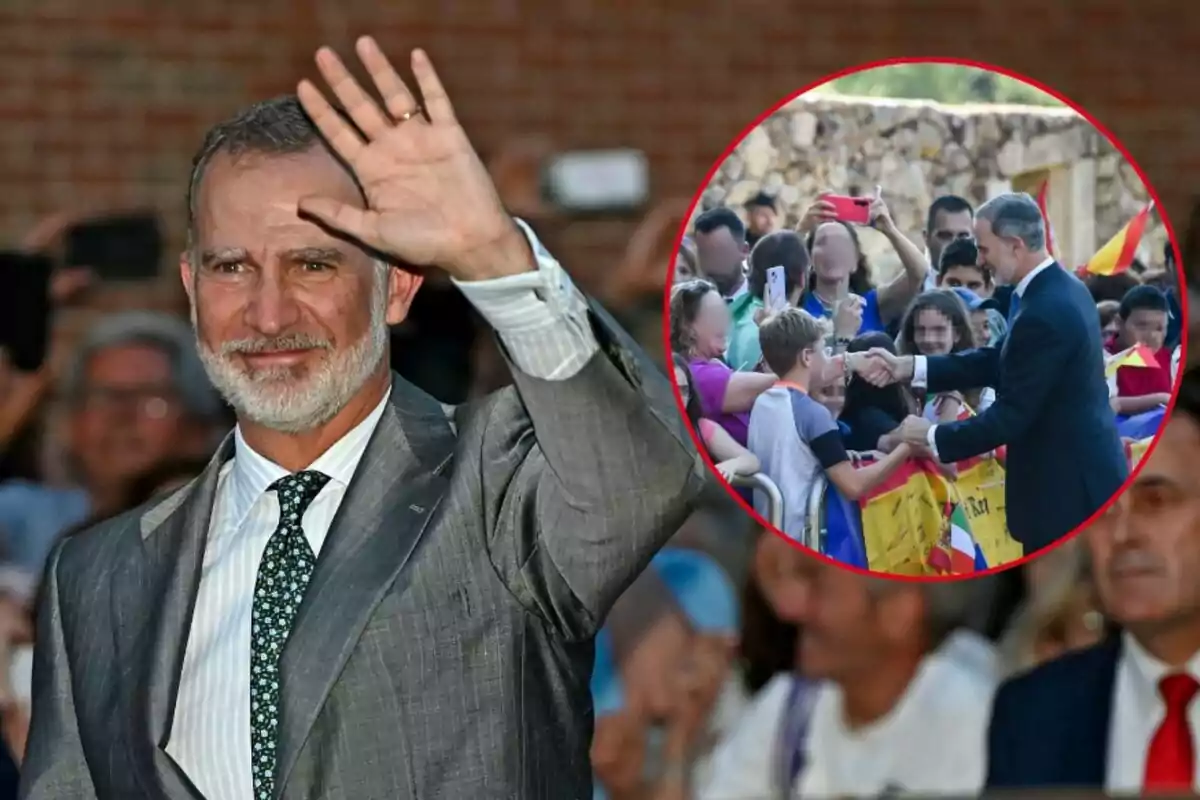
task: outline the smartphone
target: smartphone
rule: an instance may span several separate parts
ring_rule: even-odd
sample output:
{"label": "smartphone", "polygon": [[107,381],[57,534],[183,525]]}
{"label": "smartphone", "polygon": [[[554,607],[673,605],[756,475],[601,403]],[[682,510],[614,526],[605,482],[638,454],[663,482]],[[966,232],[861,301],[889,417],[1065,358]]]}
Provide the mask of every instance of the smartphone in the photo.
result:
{"label": "smartphone", "polygon": [[0,346],[6,350],[10,364],[20,372],[37,372],[45,360],[49,339],[51,319],[51,305],[49,291],[53,263],[50,257],[17,252],[2,252],[0,256]]}
{"label": "smartphone", "polygon": [[554,156],[543,166],[542,185],[545,199],[560,210],[572,214],[605,213],[631,211],[645,205],[649,195],[649,170],[648,161],[644,153],[635,149],[610,149],[604,150],[564,152]]}
{"label": "smartphone", "polygon": [[825,195],[822,199],[830,203],[834,206],[837,219],[844,222],[862,225],[867,225],[870,221],[870,211],[871,199],[864,197],[854,197],[838,195]]}
{"label": "smartphone", "polygon": [[783,266],[774,266],[767,269],[764,305],[769,312],[779,312],[788,306],[785,271]]}
{"label": "smartphone", "polygon": [[152,213],[136,213],[94,219],[75,225],[65,235],[66,248],[65,258],[67,267],[87,267],[103,281],[137,281],[150,279],[158,276],[164,252],[164,239],[157,216]]}

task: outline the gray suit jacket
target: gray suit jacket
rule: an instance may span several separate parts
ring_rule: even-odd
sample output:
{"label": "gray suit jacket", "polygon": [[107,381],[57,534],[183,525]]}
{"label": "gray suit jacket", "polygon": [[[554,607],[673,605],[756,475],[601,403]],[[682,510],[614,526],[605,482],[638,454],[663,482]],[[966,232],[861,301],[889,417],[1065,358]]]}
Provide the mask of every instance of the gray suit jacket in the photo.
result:
{"label": "gray suit jacket", "polygon": [[[603,349],[579,374],[563,382],[541,381],[516,372],[515,385],[456,411],[453,429],[440,403],[397,377],[390,402],[335,519],[282,659],[282,715],[276,795],[287,800],[412,798],[550,800],[592,797],[590,764],[592,639],[613,603],[687,516],[708,475],[681,423],[665,378],[605,313],[593,307],[592,320]],[[22,777],[23,798],[163,798],[195,800],[201,796],[166,750],[219,469],[233,454],[228,438],[201,477],[166,500],[110,520],[59,545],[50,561],[39,606],[32,723]]]}

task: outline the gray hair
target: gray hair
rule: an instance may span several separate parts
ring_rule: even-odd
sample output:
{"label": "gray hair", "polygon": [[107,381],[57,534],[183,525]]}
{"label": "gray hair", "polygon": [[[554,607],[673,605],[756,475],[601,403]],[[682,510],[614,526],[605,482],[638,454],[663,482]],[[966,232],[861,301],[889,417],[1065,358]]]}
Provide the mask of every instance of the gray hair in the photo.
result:
{"label": "gray hair", "polygon": [[868,589],[873,598],[879,599],[891,592],[902,589],[917,589],[921,595],[924,611],[924,632],[929,652],[941,645],[949,635],[957,629],[967,626],[973,613],[981,602],[989,602],[986,589],[991,587],[981,586],[979,580],[966,580],[927,582],[916,585],[884,578],[872,577],[868,582]]}
{"label": "gray hair", "polygon": [[197,352],[194,330],[181,319],[164,313],[147,311],[129,311],[106,316],[89,329],[75,351],[64,375],[63,390],[68,400],[75,401],[84,390],[88,365],[94,355],[108,348],[141,345],[159,349],[169,360],[173,387],[185,409],[198,419],[211,420],[220,417],[224,407],[223,402],[208,378]]}
{"label": "gray hair", "polygon": [[1033,197],[1026,193],[1010,193],[1001,194],[985,202],[976,212],[976,219],[988,220],[994,234],[1000,237],[1014,237],[1020,239],[1030,251],[1041,251],[1046,245],[1045,222],[1040,209]]}
{"label": "gray hair", "polygon": [[[187,251],[195,256],[196,244],[196,205],[200,186],[211,162],[219,153],[234,158],[248,155],[285,156],[305,153],[320,147],[345,168],[362,194],[362,188],[355,174],[330,147],[295,95],[283,95],[254,104],[208,130],[194,158],[187,187],[186,202],[187,226]],[[373,256],[377,281],[386,279],[389,264]],[[340,109],[334,109],[348,124],[354,125]]]}
{"label": "gray hair", "polygon": [[[254,104],[212,127],[206,134],[194,158],[187,188],[186,202],[189,249],[194,245],[196,202],[200,186],[209,165],[215,156],[222,154],[235,158],[246,155],[286,156],[306,153],[315,148],[322,148],[341,163],[340,158],[331,150],[295,95],[283,95]],[[353,179],[355,174],[348,170]]]}

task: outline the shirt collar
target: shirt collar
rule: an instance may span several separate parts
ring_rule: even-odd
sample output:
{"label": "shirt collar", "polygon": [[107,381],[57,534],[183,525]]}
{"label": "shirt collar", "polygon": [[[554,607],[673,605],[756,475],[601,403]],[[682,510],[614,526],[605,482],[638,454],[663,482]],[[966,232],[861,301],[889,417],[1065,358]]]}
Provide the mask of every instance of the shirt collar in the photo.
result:
{"label": "shirt collar", "polygon": [[1122,635],[1122,647],[1123,659],[1128,668],[1128,673],[1132,679],[1132,687],[1139,697],[1139,707],[1146,708],[1161,700],[1158,691],[1158,684],[1161,679],[1169,674],[1183,672],[1200,681],[1200,652],[1195,653],[1183,666],[1182,670],[1174,669],[1159,660],[1147,651],[1133,636],[1127,632]]}
{"label": "shirt collar", "polygon": [[[288,475],[289,471],[252,449],[244,439],[239,425],[234,432],[234,460],[230,477],[231,530],[238,530],[257,501],[275,481]],[[330,477],[330,482],[345,488],[349,485],[370,439],[387,405],[391,391],[390,386],[383,398],[370,414],[316,459],[307,469],[318,471]]]}
{"label": "shirt collar", "polygon": [[1022,296],[1034,278],[1039,274],[1056,263],[1052,256],[1049,256],[1026,275],[1017,285],[1014,291],[1017,296]]}

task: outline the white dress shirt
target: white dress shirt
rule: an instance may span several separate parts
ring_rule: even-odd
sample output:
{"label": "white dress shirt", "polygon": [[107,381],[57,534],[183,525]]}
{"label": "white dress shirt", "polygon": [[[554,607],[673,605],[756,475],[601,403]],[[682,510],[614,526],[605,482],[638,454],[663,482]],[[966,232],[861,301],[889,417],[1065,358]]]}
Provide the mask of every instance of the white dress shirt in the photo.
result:
{"label": "white dress shirt", "polygon": [[[793,795],[798,798],[849,797],[877,797],[885,793],[929,795],[971,796],[979,793],[985,778],[986,734],[996,677],[974,663],[964,663],[960,653],[947,647],[927,657],[893,709],[868,727],[850,728],[846,723],[841,690],[831,683],[818,687],[805,744],[806,758]],[[773,785],[778,770],[775,761],[779,756],[777,736],[787,709],[792,677],[785,674],[776,677],[756,695],[739,724],[718,747],[710,762],[711,777],[696,795],[702,800],[743,800],[779,797],[779,787]]]}
{"label": "white dress shirt", "polygon": [[[1106,791],[1110,793],[1141,793],[1149,745],[1165,715],[1165,705],[1158,689],[1158,680],[1173,672],[1183,671],[1200,681],[1200,653],[1195,654],[1181,670],[1172,670],[1149,653],[1130,634],[1124,634],[1114,687],[1113,707],[1109,730],[1109,745],[1106,781]],[[1200,699],[1190,705],[1187,715],[1193,741],[1200,750]],[[1192,788],[1200,788],[1200,759],[1197,759],[1198,770]]]}
{"label": "white dress shirt", "polygon": [[[263,552],[278,523],[279,506],[275,493],[265,492],[271,483],[289,472],[248,447],[239,429],[234,432],[234,456],[220,470],[194,616],[188,639],[167,751],[208,800],[251,799],[249,696],[250,627],[254,585]],[[499,335],[517,369],[545,380],[564,380],[578,373],[598,349],[583,297],[554,258],[544,248],[524,223],[518,221],[534,252],[538,269],[505,278],[456,284]],[[314,553],[319,555],[335,515],[388,401],[389,392],[371,414],[309,466],[331,478],[304,514],[302,527]]]}
{"label": "white dress shirt", "polygon": [[[1047,257],[1021,279],[1013,291],[1017,297],[1021,297],[1032,281],[1039,274],[1056,263],[1054,257]],[[916,355],[913,362],[913,377],[911,383],[912,387],[917,389],[924,388],[927,384],[927,360],[926,356]],[[936,442],[936,430],[939,425],[934,424],[929,429],[925,438],[935,459],[939,460]]]}

